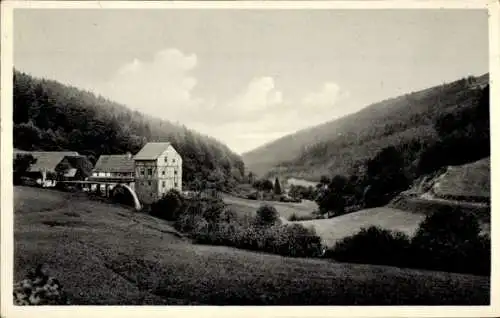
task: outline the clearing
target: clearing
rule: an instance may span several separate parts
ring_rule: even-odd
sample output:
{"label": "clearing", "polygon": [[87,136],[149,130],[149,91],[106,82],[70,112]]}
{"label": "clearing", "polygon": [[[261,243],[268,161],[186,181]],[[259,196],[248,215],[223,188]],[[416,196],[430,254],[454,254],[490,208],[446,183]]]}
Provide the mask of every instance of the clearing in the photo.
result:
{"label": "clearing", "polygon": [[378,208],[368,209],[339,216],[334,218],[303,221],[296,222],[302,224],[307,227],[314,227],[317,233],[323,240],[325,245],[333,247],[337,241],[346,237],[358,233],[363,227],[378,226],[384,229],[401,231],[410,236],[417,230],[420,223],[426,215],[413,213],[391,208],[382,207]]}
{"label": "clearing", "polygon": [[223,200],[230,206],[234,208],[234,211],[242,215],[252,215],[256,212],[259,207],[265,204],[274,206],[279,214],[283,221],[287,221],[290,216],[295,213],[298,216],[306,216],[311,215],[311,212],[317,210],[317,204],[312,201],[304,200],[300,203],[285,202],[273,201],[255,200],[245,199],[237,197],[227,194],[223,194]]}
{"label": "clearing", "polygon": [[296,259],[223,247],[195,245],[180,235],[166,222],[126,208],[89,199],[83,194],[67,193],[28,187],[15,187],[14,233],[15,237],[14,276],[16,281],[24,277],[28,270],[39,264],[46,264],[49,274],[60,280],[72,303],[80,305],[160,305],[172,304],[253,305],[480,305],[490,304],[490,278],[485,277],[389,267],[340,263],[316,259]]}

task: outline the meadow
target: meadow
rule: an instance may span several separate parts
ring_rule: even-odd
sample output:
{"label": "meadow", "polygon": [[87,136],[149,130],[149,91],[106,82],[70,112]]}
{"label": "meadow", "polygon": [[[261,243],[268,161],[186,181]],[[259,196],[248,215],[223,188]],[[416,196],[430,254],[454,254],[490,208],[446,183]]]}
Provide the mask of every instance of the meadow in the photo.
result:
{"label": "meadow", "polygon": [[484,305],[489,303],[490,278],[476,276],[379,266],[336,263],[328,260],[291,258],[240,250],[228,247],[193,244],[174,230],[168,222],[116,205],[90,200],[85,195],[25,187],[14,187],[15,204],[14,219],[15,250],[14,277],[16,281],[22,279],[30,269],[39,264],[44,264],[49,274],[60,280],[72,304],[87,305],[135,305],[198,304],[225,305],[405,305]]}

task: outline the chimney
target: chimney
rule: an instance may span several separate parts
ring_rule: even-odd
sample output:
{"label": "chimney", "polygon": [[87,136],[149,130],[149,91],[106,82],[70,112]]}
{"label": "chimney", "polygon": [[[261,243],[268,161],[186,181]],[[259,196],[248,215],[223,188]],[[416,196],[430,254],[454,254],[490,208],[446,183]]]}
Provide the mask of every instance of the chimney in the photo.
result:
{"label": "chimney", "polygon": [[132,157],[132,156],[131,152],[127,152],[126,154],[128,159],[131,159]]}

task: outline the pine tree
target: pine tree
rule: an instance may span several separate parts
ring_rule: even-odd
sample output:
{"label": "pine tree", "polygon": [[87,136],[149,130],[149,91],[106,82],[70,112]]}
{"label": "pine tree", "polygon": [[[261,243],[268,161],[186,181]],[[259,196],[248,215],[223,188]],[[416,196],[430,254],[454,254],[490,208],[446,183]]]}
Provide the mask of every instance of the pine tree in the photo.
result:
{"label": "pine tree", "polygon": [[281,195],[282,193],[281,187],[278,177],[276,177],[274,187],[274,193],[278,195]]}

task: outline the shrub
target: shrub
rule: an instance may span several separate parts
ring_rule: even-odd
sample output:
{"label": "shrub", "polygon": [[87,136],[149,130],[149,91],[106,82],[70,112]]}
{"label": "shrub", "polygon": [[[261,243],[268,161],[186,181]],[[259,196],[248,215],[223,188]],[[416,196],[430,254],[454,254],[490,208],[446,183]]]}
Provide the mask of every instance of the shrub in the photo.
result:
{"label": "shrub", "polygon": [[421,224],[415,236],[410,240],[405,234],[398,232],[393,232],[375,227],[364,229],[352,236],[345,238],[337,243],[334,248],[328,251],[327,256],[340,261],[408,267],[451,272],[466,273],[480,275],[490,275],[491,265],[491,241],[488,235],[480,235],[480,228],[476,217],[455,208],[445,207],[427,217]]}
{"label": "shrub", "polygon": [[279,215],[274,207],[266,205],[259,208],[256,216],[249,221],[237,216],[231,209],[227,207],[221,199],[213,198],[196,198],[181,201],[182,206],[176,216],[174,225],[176,229],[189,235],[196,243],[232,246],[245,249],[262,251],[290,256],[303,257],[314,257],[320,255],[322,249],[321,240],[314,230],[306,228],[300,224],[288,225],[282,225],[279,221]]}
{"label": "shrub", "polygon": [[151,214],[155,216],[166,220],[173,221],[177,219],[183,207],[184,200],[181,194],[175,189],[171,189],[159,200],[155,202],[151,205]]}
{"label": "shrub", "polygon": [[321,214],[317,215],[311,213],[310,215],[297,215],[296,213],[292,213],[288,219],[288,220],[292,222],[299,221],[312,220],[322,218],[324,217]]}
{"label": "shrub", "polygon": [[69,302],[63,289],[58,280],[48,275],[42,270],[42,266],[39,265],[38,267],[29,273],[25,279],[15,284],[13,290],[14,305],[69,305]]}
{"label": "shrub", "polygon": [[412,241],[414,260],[414,265],[423,268],[448,271],[481,274],[489,274],[490,252],[490,239],[486,236],[481,236],[479,223],[476,217],[470,213],[466,213],[456,208],[445,206],[426,218],[421,224],[415,236]]}
{"label": "shrub", "polygon": [[321,238],[316,233],[314,229],[307,228],[300,224],[294,224],[290,225],[285,225],[277,226],[276,237],[273,237],[274,241],[272,241],[274,252],[283,255],[298,257],[304,257],[308,256],[313,257],[320,256],[322,247]]}
{"label": "shrub", "polygon": [[174,227],[178,230],[185,233],[193,233],[195,229],[199,229],[199,223],[203,223],[207,221],[200,215],[185,213],[179,216],[179,217],[176,221]]}
{"label": "shrub", "polygon": [[14,185],[17,185],[22,184],[22,179],[23,175],[27,172],[31,165],[35,164],[37,160],[38,159],[34,158],[31,154],[17,154],[14,159],[13,162],[13,179]]}
{"label": "shrub", "polygon": [[278,212],[277,211],[273,206],[267,205],[263,205],[257,210],[257,214],[255,220],[255,224],[259,226],[271,226],[279,222],[280,221]]}
{"label": "shrub", "polygon": [[371,227],[361,229],[361,231],[353,236],[347,237],[336,243],[333,249],[328,252],[329,256],[339,261],[343,261],[357,263],[382,264],[387,265],[404,266],[410,249],[410,240],[408,236],[401,232],[395,232],[379,228],[371,225]]}

